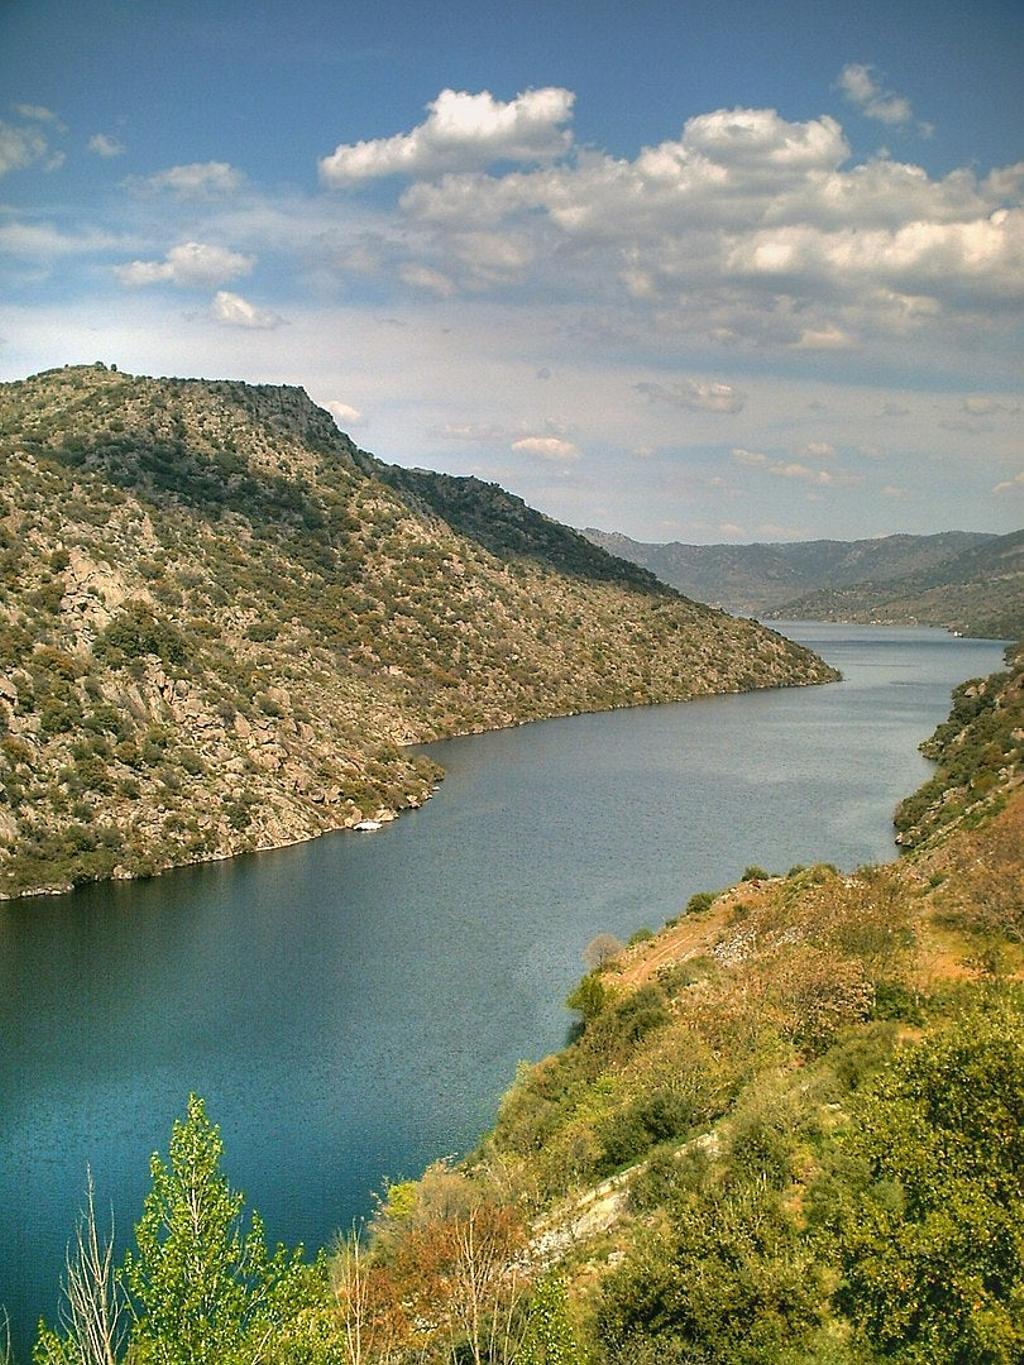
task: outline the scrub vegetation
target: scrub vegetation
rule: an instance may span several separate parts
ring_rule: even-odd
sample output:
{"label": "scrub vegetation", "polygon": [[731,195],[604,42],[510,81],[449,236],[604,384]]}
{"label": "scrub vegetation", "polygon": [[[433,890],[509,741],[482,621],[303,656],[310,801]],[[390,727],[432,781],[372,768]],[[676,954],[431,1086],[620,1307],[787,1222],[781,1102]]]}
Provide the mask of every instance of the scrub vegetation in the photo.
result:
{"label": "scrub vegetation", "polygon": [[288,843],[422,803],[440,772],[403,745],[551,716],[763,687],[829,681],[837,675],[812,654],[762,627],[694,603],[491,484],[387,466],[357,448],[300,389],[215,381],[139,378],[99,366],[56,369],[0,390],[0,896],[62,890],[99,878],[148,876],[170,866]]}
{"label": "scrub vegetation", "polygon": [[[656,1365],[689,1362],[862,1365],[885,1361],[1010,1365],[1024,1357],[1024,806],[1018,750],[995,741],[1005,723],[1017,735],[1024,652],[1003,673],[957,693],[951,718],[932,742],[940,766],[921,809],[941,804],[940,786],[962,810],[929,826],[897,862],[844,875],[825,863],[774,876],[752,866],[731,889],[692,895],[686,910],[660,932],[600,953],[568,1002],[580,1018],[575,1040],[561,1052],[521,1071],[502,1104],[496,1127],[464,1163],[438,1162],[420,1180],[386,1187],[371,1225],[312,1258],[268,1247],[221,1171],[219,1136],[195,1097],[172,1135],[168,1162],[154,1157],[153,1186],[121,1271],[88,1220],[70,1264],[67,1324],[39,1335],[37,1365],[77,1362],[257,1362]],[[961,789],[988,772],[985,796],[964,807]],[[98,1321],[102,1351],[83,1346],[85,1326]],[[81,1281],[93,1285],[87,1310],[76,1309]]]}

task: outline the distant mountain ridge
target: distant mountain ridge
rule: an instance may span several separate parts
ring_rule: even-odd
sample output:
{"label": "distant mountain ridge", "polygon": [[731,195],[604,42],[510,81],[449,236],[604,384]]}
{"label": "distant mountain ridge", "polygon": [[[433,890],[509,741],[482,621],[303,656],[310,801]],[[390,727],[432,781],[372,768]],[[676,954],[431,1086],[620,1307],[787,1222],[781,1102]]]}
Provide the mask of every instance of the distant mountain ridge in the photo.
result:
{"label": "distant mountain ridge", "polygon": [[0,894],[68,889],[88,880],[144,875],[175,865],[288,843],[421,803],[439,774],[436,765],[399,746],[551,716],[763,687],[826,681],[838,676],[813,654],[760,626],[689,601],[639,567],[611,556],[493,484],[389,466],[360,450],[300,388],[235,382],[135,377],[100,365],[60,368],[0,387]]}
{"label": "distant mountain ridge", "polygon": [[814,591],[844,587],[867,580],[885,582],[940,565],[995,537],[986,533],[951,531],[925,536],[901,535],[851,541],[821,540],[788,543],[691,545],[679,542],[643,543],[617,533],[587,528],[581,533],[604,550],[640,565],[686,595],[742,614],[761,615]]}
{"label": "distant mountain ridge", "polygon": [[769,617],[801,617],[887,623],[907,623],[943,626],[966,635],[1014,640],[1024,637],[1024,530],[984,540],[929,568],[888,581],[873,579],[842,588],[826,588],[781,604]]}

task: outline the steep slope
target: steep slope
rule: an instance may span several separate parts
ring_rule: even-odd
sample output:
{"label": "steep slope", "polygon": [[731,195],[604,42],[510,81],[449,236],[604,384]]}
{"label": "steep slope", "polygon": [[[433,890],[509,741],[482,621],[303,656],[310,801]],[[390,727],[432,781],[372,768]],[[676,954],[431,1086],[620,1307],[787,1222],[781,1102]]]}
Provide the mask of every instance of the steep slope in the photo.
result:
{"label": "steep slope", "polygon": [[588,528],[582,533],[605,550],[638,564],[687,595],[740,613],[763,614],[807,592],[842,587],[868,579],[884,582],[938,566],[970,548],[995,538],[985,534],[953,531],[926,536],[899,535],[848,542],[825,540],[779,544],[727,545],[645,544],[621,535]]}
{"label": "steep slope", "polygon": [[783,604],[768,614],[778,618],[795,617],[936,625],[977,637],[1017,639],[1024,631],[1024,531],[1017,531],[969,548],[946,562],[893,580],[879,581],[876,577],[844,589],[818,591]]}
{"label": "steep slope", "polygon": [[[846,875],[825,864],[773,876],[753,867],[731,889],[693,895],[686,911],[655,935],[645,931],[584,978],[567,1003],[582,1016],[574,1043],[517,1075],[494,1130],[461,1168],[438,1163],[418,1182],[393,1188],[377,1219],[365,1272],[384,1268],[365,1302],[341,1295],[348,1322],[386,1320],[394,1305],[433,1296],[431,1319],[442,1324],[458,1290],[426,1269],[459,1229],[498,1228],[491,1251],[531,1284],[507,1310],[551,1318],[551,1283],[561,1285],[559,1328],[566,1358],[595,1365],[659,1365],[683,1361],[858,1365],[884,1360],[1017,1360],[1024,1345],[1018,1305],[1024,1289],[1020,1187],[1024,1101],[1024,804],[1019,723],[1024,651],[1017,651],[1008,671],[969,687],[987,702],[968,715],[960,692],[937,746],[941,767],[926,790],[929,807],[942,790],[959,800],[961,778],[949,751],[969,749],[971,771],[988,774],[985,799],[964,819],[939,822],[909,857]],[[978,730],[980,714],[1002,718]]]}
{"label": "steep slope", "polygon": [[301,390],[236,383],[135,378],[100,366],[64,368],[0,387],[0,713],[3,803],[0,807],[0,895],[67,886],[93,878],[147,874],[169,865],[280,844],[416,804],[427,796],[438,770],[397,745],[554,715],[768,686],[826,681],[835,675],[814,656],[764,629],[690,602],[494,487],[386,466],[358,449]]}

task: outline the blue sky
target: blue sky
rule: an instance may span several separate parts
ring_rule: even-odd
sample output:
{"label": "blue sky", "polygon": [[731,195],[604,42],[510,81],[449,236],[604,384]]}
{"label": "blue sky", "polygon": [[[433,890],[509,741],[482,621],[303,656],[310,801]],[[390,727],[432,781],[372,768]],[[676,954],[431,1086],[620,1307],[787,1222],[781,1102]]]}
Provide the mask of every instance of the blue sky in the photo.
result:
{"label": "blue sky", "polygon": [[303,384],[359,442],[386,459],[494,478],[560,518],[655,539],[698,541],[846,537],[961,527],[1008,530],[1024,525],[1021,346],[1024,291],[1024,14],[1019,3],[787,3],[303,4],[10,0],[0,10],[0,378],[98,357],[137,372],[218,375]]}

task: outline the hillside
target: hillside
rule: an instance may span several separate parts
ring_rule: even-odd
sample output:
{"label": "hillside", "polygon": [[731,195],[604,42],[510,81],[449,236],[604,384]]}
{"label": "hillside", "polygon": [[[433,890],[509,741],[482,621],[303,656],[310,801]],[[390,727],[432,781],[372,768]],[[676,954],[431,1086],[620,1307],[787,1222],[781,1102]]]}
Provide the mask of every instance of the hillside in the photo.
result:
{"label": "hillside", "polygon": [[618,534],[588,528],[581,533],[601,548],[643,567],[688,596],[738,613],[760,615],[774,610],[780,618],[786,614],[781,605],[809,592],[840,588],[869,579],[879,583],[935,568],[965,551],[994,538],[985,534],[953,531],[927,536],[898,535],[849,542],[825,540],[779,544],[730,545],[646,544]]}
{"label": "hillside", "polygon": [[947,561],[894,579],[881,580],[876,576],[848,588],[826,588],[784,603],[766,614],[781,619],[808,618],[943,626],[976,637],[1016,639],[1024,632],[1024,530],[975,544]]}
{"label": "hillside", "polygon": [[300,389],[128,376],[101,366],[64,368],[0,387],[0,775],[0,895],[66,887],[91,879],[149,874],[172,865],[282,844],[422,802],[439,774],[435,765],[397,746],[555,715],[755,688],[825,681],[836,676],[814,656],[769,631],[691,602],[494,486],[386,466],[356,447]]}
{"label": "hillside", "polygon": [[[562,1051],[520,1071],[492,1131],[466,1163],[437,1162],[420,1180],[389,1186],[365,1238],[349,1237],[311,1263],[298,1254],[267,1254],[258,1222],[234,1233],[242,1202],[220,1173],[221,1141],[197,1098],[172,1133],[169,1163],[154,1160],[152,1187],[121,1279],[106,1277],[99,1320],[110,1324],[114,1304],[131,1344],[103,1358],[307,1365],[443,1365],[454,1360],[503,1365],[873,1365],[888,1361],[1013,1365],[1024,1356],[1024,1199],[1024,732],[1019,728],[1024,650],[1005,672],[961,692],[934,745],[941,762],[925,804],[963,776],[951,756],[960,750],[986,786],[962,818],[941,822],[898,862],[845,875],[825,863],[774,875],[752,866],[727,890],[699,893],[657,935],[641,929],[628,947],[592,944],[594,966],[568,1000],[579,1019],[575,1039]],[[72,1331],[40,1336],[38,1365],[79,1360]]]}

